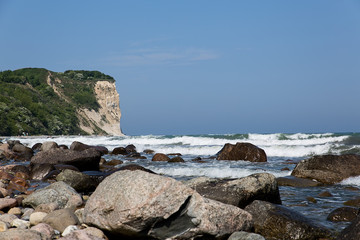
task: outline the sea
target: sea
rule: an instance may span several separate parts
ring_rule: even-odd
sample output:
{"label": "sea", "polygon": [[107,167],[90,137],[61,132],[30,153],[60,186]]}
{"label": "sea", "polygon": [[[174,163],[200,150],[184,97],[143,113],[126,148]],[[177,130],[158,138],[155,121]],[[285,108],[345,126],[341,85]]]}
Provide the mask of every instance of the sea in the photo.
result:
{"label": "sea", "polygon": [[[333,154],[337,155],[344,154],[360,154],[360,133],[295,133],[291,134],[283,133],[262,134],[248,133],[246,134],[213,134],[191,135],[154,135],[132,136],[47,136],[11,137],[4,139],[19,140],[30,147],[39,142],[52,141],[70,146],[73,141],[78,141],[90,145],[99,145],[107,147],[111,151],[117,147],[124,147],[131,144],[135,145],[137,151],[148,159],[133,160],[120,155],[104,155],[105,160],[119,159],[124,162],[121,166],[135,163],[162,175],[169,176],[179,180],[185,180],[202,176],[214,178],[240,178],[256,173],[268,172],[278,177],[289,176],[297,162],[315,155]],[[283,186],[279,187],[282,204],[335,231],[340,231],[350,223],[344,222],[333,223],[327,220],[328,214],[337,208],[343,207],[345,201],[360,197],[360,176],[346,179],[338,184],[318,187],[310,187],[304,188]],[[264,163],[258,163],[243,161],[218,161],[214,157],[226,143],[234,144],[238,142],[246,142],[251,143],[263,149],[267,153],[268,161]],[[157,153],[172,154],[180,154],[185,161],[184,163],[151,162],[152,155],[142,152],[149,149]],[[332,197],[320,197],[319,194],[325,191],[331,192]],[[309,201],[310,196],[313,200]]]}

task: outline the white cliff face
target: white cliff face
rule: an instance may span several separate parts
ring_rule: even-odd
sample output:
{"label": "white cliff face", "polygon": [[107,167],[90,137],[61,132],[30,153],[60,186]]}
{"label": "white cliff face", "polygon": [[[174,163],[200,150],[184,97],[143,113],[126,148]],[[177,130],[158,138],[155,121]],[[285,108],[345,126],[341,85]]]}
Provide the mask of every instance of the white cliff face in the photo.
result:
{"label": "white cliff face", "polygon": [[107,81],[98,81],[95,85],[94,90],[96,97],[98,104],[99,102],[100,107],[97,112],[95,110],[91,110],[83,108],[78,110],[78,114],[80,117],[80,127],[86,132],[90,134],[101,132],[104,134],[113,135],[120,136],[118,135],[123,135],[121,131],[120,124],[121,112],[119,104],[119,95],[116,89],[115,83],[111,83]]}

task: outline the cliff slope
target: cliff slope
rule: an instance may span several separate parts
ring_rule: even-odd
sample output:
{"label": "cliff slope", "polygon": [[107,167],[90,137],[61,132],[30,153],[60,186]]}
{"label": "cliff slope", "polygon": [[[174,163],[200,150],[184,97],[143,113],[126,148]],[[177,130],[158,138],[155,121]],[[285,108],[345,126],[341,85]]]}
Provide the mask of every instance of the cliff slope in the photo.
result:
{"label": "cliff slope", "polygon": [[86,134],[109,135],[122,135],[120,128],[120,123],[121,113],[119,105],[119,95],[115,87],[115,81],[112,77],[96,71],[76,71],[70,70],[63,73],[59,73],[39,68],[26,68],[13,71],[6,71],[0,72],[0,135],[6,136],[11,135],[21,135],[25,134],[34,135],[63,135]]}

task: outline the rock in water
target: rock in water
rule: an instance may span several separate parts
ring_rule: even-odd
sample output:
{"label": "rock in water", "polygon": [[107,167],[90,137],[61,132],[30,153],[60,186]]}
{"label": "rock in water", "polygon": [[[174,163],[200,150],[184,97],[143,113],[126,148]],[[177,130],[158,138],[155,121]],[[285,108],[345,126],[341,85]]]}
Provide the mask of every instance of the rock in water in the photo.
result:
{"label": "rock in water", "polygon": [[300,161],[296,166],[291,174],[292,175],[297,177],[304,178],[314,179],[320,182],[327,184],[331,184],[339,182],[347,178],[355,176],[360,175],[360,155],[350,154],[344,155],[329,155],[315,156],[311,158],[304,160]]}
{"label": "rock in water", "polygon": [[177,181],[171,178],[153,174],[142,171],[129,171],[125,170],[113,174],[102,181],[95,191],[90,197],[85,206],[83,216],[85,224],[93,225],[117,237],[168,239],[187,239],[205,236],[220,237],[227,236],[236,231],[243,230],[249,230],[252,226],[252,219],[251,215],[242,209],[205,198],[192,189]]}
{"label": "rock in water", "polygon": [[360,238],[360,216],[358,216],[351,224],[342,231],[336,239],[337,240],[359,240]]}
{"label": "rock in water", "polygon": [[266,154],[264,150],[250,143],[241,143],[239,142],[234,145],[229,143],[225,144],[223,148],[217,153],[217,155],[216,159],[219,160],[242,160],[254,162],[267,162],[267,158]]}
{"label": "rock in water", "polygon": [[282,204],[276,179],[274,175],[267,173],[257,173],[243,178],[235,179],[214,179],[203,177],[193,179],[184,183],[205,197],[242,208],[249,204],[254,200],[261,200],[279,204]]}
{"label": "rock in water", "polygon": [[253,217],[255,233],[261,234],[263,236],[268,240],[286,239],[287,240],[306,240],[325,239],[330,238],[332,234],[329,230],[298,213],[283,206],[258,200],[254,201],[244,209],[249,212]]}
{"label": "rock in water", "polygon": [[31,164],[41,164],[45,163],[54,164],[65,164],[72,165],[76,167],[81,171],[99,171],[99,165],[101,157],[101,153],[94,148],[90,148],[83,151],[76,151],[67,149],[63,149],[57,148],[59,149],[51,149],[44,152],[40,152],[34,156],[31,160]]}

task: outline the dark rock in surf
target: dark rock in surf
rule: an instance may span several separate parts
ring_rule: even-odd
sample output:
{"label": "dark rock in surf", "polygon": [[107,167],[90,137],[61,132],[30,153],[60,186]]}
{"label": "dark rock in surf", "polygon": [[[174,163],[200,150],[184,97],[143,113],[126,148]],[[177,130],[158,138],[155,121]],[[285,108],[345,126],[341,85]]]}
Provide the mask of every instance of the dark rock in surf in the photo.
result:
{"label": "dark rock in surf", "polygon": [[44,152],[40,152],[34,156],[31,160],[31,164],[40,164],[47,163],[55,165],[56,164],[63,164],[72,165],[76,167],[81,171],[90,171],[94,170],[95,171],[99,170],[99,164],[101,157],[101,153],[94,148],[90,148],[83,151],[77,151],[66,149],[61,149],[52,149],[48,151]]}
{"label": "dark rock in surf", "polygon": [[33,151],[40,151],[41,149],[42,143],[37,143],[33,145],[32,148]]}
{"label": "dark rock in surf", "polygon": [[279,186],[283,186],[300,187],[312,187],[319,186],[323,185],[323,183],[315,181],[308,179],[300,178],[292,176],[287,176],[285,177],[280,177],[276,179],[278,183]]}
{"label": "dark rock in surf", "polygon": [[344,155],[329,155],[315,156],[311,158],[304,160],[300,161],[296,166],[292,172],[291,175],[302,178],[314,179],[320,182],[327,184],[332,184],[337,183],[347,178],[360,175],[360,155],[350,154]]}
{"label": "dark rock in surf", "polygon": [[70,146],[70,150],[79,151],[83,151],[87,149],[94,148],[103,154],[103,155],[108,153],[109,152],[107,148],[103,146],[95,146],[89,145],[76,141],[74,141]]}
{"label": "dark rock in surf", "polygon": [[128,154],[125,148],[123,147],[116,147],[118,148],[114,148],[112,152],[111,153],[111,154],[116,155],[126,155]]}
{"label": "dark rock in surf", "polygon": [[132,153],[137,152],[136,149],[136,147],[132,144],[129,145],[125,147],[127,153]]}
{"label": "dark rock in surf", "polygon": [[337,222],[351,222],[355,220],[360,213],[360,209],[359,208],[349,207],[342,207],[336,209],[329,214],[327,218],[328,221]]}
{"label": "dark rock in surf", "polygon": [[174,163],[185,162],[183,158],[179,156],[177,156],[172,158],[167,162]]}
{"label": "dark rock in surf", "polygon": [[54,164],[44,163],[38,163],[34,164],[31,164],[31,171],[30,178],[34,180],[43,180],[45,176],[47,176],[51,171],[55,170]]}
{"label": "dark rock in surf", "polygon": [[256,173],[243,178],[235,179],[214,179],[203,177],[193,179],[184,183],[199,193],[204,197],[243,208],[255,200],[262,200],[274,203],[281,204],[281,200],[277,183],[275,178],[272,174],[266,173]]}
{"label": "dark rock in surf", "polygon": [[136,164],[130,164],[123,166],[116,170],[111,171],[106,174],[106,176],[108,176],[118,171],[123,171],[125,170],[134,171],[138,170],[143,171],[154,174],[156,174],[156,173],[148,169]]}
{"label": "dark rock in surf", "polygon": [[171,159],[166,155],[161,153],[157,153],[153,156],[152,161],[158,161],[167,162]]}
{"label": "dark rock in surf", "polygon": [[225,144],[223,148],[217,153],[217,155],[216,159],[219,160],[242,160],[254,162],[267,162],[267,158],[266,154],[264,150],[250,143],[241,143],[239,142],[234,145],[229,143]]}
{"label": "dark rock in surf", "polygon": [[294,240],[301,240],[323,239],[321,238],[327,239],[332,237],[332,232],[323,226],[318,224],[302,215],[281,205],[274,204],[263,201],[256,200],[244,209],[252,214],[254,223],[254,231],[269,240],[281,239]]}
{"label": "dark rock in surf", "polygon": [[360,216],[358,216],[351,224],[342,231],[341,232],[336,239],[337,240],[359,240],[360,238]]}
{"label": "dark rock in surf", "polygon": [[25,146],[20,143],[16,143],[12,148],[12,150],[15,154],[15,159],[17,160],[28,161],[32,158],[33,154],[33,150],[30,148]]}
{"label": "dark rock in surf", "polygon": [[54,149],[59,147],[57,143],[53,141],[48,141],[43,143],[42,142],[41,149],[39,150],[43,151],[47,151],[51,149]]}

